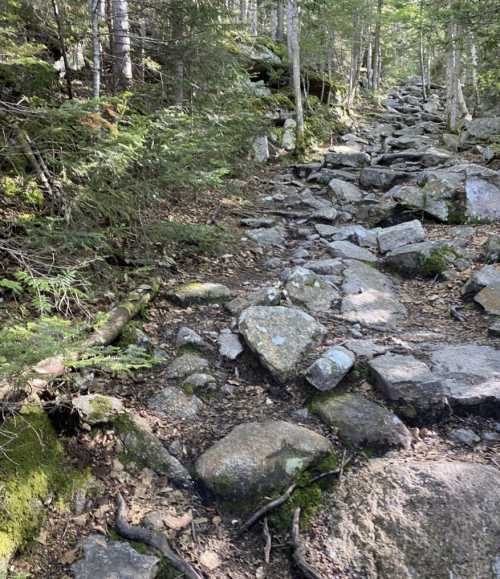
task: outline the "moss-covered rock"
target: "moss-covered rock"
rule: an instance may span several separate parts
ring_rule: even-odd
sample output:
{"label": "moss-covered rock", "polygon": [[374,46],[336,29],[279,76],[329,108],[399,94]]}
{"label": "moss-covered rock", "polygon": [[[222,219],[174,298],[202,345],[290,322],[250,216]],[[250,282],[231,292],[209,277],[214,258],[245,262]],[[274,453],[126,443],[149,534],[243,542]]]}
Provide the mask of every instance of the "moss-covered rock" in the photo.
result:
{"label": "moss-covered rock", "polygon": [[66,459],[63,447],[57,437],[48,417],[41,407],[34,405],[24,407],[19,415],[8,419],[0,429],[0,445],[4,450],[0,459],[0,577],[2,577],[2,561],[5,567],[10,557],[29,542],[37,532],[44,518],[43,504],[50,498],[57,501],[63,501],[85,482],[86,475],[72,469]]}

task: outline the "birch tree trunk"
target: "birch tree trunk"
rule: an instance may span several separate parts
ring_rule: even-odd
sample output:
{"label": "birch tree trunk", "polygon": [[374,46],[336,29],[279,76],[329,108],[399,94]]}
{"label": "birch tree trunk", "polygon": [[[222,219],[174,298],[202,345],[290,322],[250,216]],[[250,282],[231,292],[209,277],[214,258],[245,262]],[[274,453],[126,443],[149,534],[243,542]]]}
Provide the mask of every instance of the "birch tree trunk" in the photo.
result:
{"label": "birch tree trunk", "polygon": [[477,112],[480,106],[480,97],[478,81],[478,57],[477,48],[475,40],[474,33],[471,31],[468,36],[469,48],[470,66],[471,82],[474,98],[474,107]]}
{"label": "birch tree trunk", "polygon": [[447,107],[447,122],[449,130],[453,131],[457,131],[461,119],[469,115],[462,90],[461,79],[462,66],[461,65],[461,52],[459,44],[459,27],[452,14],[448,29],[448,56],[447,79],[447,97],[446,101]]}
{"label": "birch tree trunk", "polygon": [[92,93],[94,98],[100,98],[101,76],[101,45],[99,27],[99,22],[101,14],[101,0],[88,0],[89,12],[91,26],[92,48],[92,69],[93,73],[92,88]]}
{"label": "birch tree trunk", "polygon": [[285,19],[284,0],[277,0],[276,3],[277,20],[276,27],[276,40],[279,42],[283,42],[285,37]]}
{"label": "birch tree trunk", "polygon": [[132,73],[132,65],[130,51],[130,41],[128,11],[128,4],[127,0],[112,0],[113,34],[114,45],[113,50],[114,59],[113,64],[113,69],[116,87],[120,90],[126,89],[131,85],[133,76]]}
{"label": "birch tree trunk", "polygon": [[299,19],[298,0],[288,0],[288,38],[289,58],[292,68],[292,76],[295,99],[296,127],[296,153],[299,154],[304,151],[304,118],[302,98],[301,83],[300,49],[299,34]]}
{"label": "birch tree trunk", "polygon": [[425,101],[427,98],[426,82],[425,67],[425,55],[424,42],[423,27],[424,5],[424,0],[420,0],[420,6],[419,39],[419,48],[420,70],[421,75],[422,95]]}
{"label": "birch tree trunk", "polygon": [[249,8],[250,30],[250,34],[253,36],[257,36],[258,32],[258,0],[249,0]]}

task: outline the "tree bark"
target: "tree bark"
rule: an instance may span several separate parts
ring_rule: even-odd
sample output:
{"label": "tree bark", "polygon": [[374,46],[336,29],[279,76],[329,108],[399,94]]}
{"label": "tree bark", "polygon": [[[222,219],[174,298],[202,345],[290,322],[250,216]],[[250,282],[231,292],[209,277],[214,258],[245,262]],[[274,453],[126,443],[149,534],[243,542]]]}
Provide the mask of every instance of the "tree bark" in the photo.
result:
{"label": "tree bark", "polygon": [[249,0],[249,8],[250,30],[250,34],[253,36],[258,36],[258,0]]}
{"label": "tree bark", "polygon": [[377,11],[373,52],[374,50],[373,78],[373,86],[374,90],[378,90],[380,85],[381,69],[381,37],[382,17],[382,13],[384,2],[383,0],[378,0],[377,5]]}
{"label": "tree bark", "polygon": [[52,0],[52,5],[54,17],[58,30],[59,42],[64,64],[65,68],[65,78],[67,89],[69,99],[73,99],[73,94],[71,74],[71,70],[68,59],[65,41],[64,25],[60,13],[59,6],[57,0]]}
{"label": "tree bark", "polygon": [[113,30],[113,38],[114,42],[113,53],[114,58],[113,63],[114,78],[116,87],[121,91],[130,87],[133,78],[131,57],[130,52],[130,41],[128,11],[128,4],[127,0],[112,0]]}
{"label": "tree bark", "polygon": [[422,95],[425,101],[427,98],[425,67],[425,58],[424,39],[423,28],[424,6],[424,0],[420,0],[419,37],[419,48],[420,70],[421,75]]}
{"label": "tree bark", "polygon": [[285,38],[285,25],[284,23],[285,19],[284,0],[276,0],[276,10],[277,14],[276,31],[276,40],[279,42],[283,42]]}
{"label": "tree bark", "polygon": [[469,45],[470,61],[470,65],[471,83],[473,92],[474,100],[474,108],[477,112],[480,106],[480,95],[478,81],[478,57],[477,48],[475,40],[474,33],[471,31],[468,36]]}
{"label": "tree bark", "polygon": [[301,82],[300,47],[299,37],[300,31],[298,0],[288,0],[288,16],[289,58],[292,68],[292,76],[295,99],[296,127],[296,153],[299,154],[304,151],[304,118],[302,97]]}
{"label": "tree bark", "polygon": [[89,0],[89,12],[91,24],[92,48],[92,55],[93,59],[92,64],[93,75],[92,90],[94,98],[100,98],[101,76],[101,45],[99,27],[99,23],[101,12],[101,0]]}

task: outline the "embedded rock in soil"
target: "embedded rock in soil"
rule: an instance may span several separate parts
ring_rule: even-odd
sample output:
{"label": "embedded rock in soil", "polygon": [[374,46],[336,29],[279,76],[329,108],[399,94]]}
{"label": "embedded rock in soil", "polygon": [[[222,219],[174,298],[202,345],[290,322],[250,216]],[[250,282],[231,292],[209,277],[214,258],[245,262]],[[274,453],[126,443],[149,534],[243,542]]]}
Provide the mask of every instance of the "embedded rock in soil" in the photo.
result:
{"label": "embedded rock in soil", "polygon": [[221,357],[231,361],[235,360],[241,355],[244,350],[243,346],[238,336],[232,333],[230,329],[226,329],[221,331],[218,338],[219,353]]}
{"label": "embedded rock in soil", "polygon": [[311,312],[323,312],[328,311],[331,307],[333,302],[339,299],[339,295],[335,289],[327,282],[318,275],[311,271],[300,267],[296,267],[288,274],[285,288],[289,297],[293,304],[302,307]]}
{"label": "embedded rock in soil", "polygon": [[101,535],[94,534],[85,538],[83,542],[84,558],[71,566],[75,579],[153,579],[158,575],[160,561],[156,556],[139,554],[128,542],[112,541]]}
{"label": "embedded rock in soil", "polygon": [[314,227],[316,231],[321,237],[328,238],[332,238],[336,233],[338,229],[338,227],[330,225],[320,224],[315,224]]}
{"label": "embedded rock in soil", "polygon": [[115,416],[123,411],[123,404],[121,400],[117,398],[98,394],[89,394],[80,396],[72,400],[72,404],[84,421],[91,425],[103,424],[112,421]]}
{"label": "embedded rock in soil", "polygon": [[378,229],[378,242],[381,253],[386,253],[400,247],[425,240],[425,231],[420,221],[418,220],[414,220],[390,227]]}
{"label": "embedded rock in soil", "polygon": [[490,222],[495,222],[500,220],[500,177],[495,183],[487,181],[478,177],[471,177],[466,180],[465,188],[467,209],[467,216],[471,221]]}
{"label": "embedded rock in soil", "polygon": [[284,229],[277,227],[273,227],[271,228],[265,228],[253,229],[249,230],[246,234],[248,238],[249,238],[259,245],[266,246],[271,246],[280,247],[284,246],[285,242],[285,237],[286,235]]}
{"label": "embedded rock in soil", "polygon": [[469,296],[475,294],[484,288],[495,284],[500,283],[500,265],[486,265],[472,274],[471,278],[465,284],[462,292],[464,296]]}
{"label": "embedded rock in soil", "polygon": [[450,267],[458,257],[455,249],[445,241],[425,241],[400,247],[386,254],[384,262],[387,267],[405,276],[421,275],[431,277],[441,274]]}
{"label": "embedded rock in soil", "polygon": [[410,461],[374,459],[361,469],[353,469],[346,477],[339,490],[332,497],[331,504],[325,507],[329,513],[330,538],[326,551],[334,568],[349,570],[348,576],[366,579],[448,579],[495,578],[499,562],[500,519],[498,515],[500,507],[500,472],[494,467],[482,464],[444,461]]}
{"label": "embedded rock in soil", "polygon": [[226,309],[233,315],[239,315],[244,310],[252,306],[274,306],[279,304],[281,297],[279,289],[272,287],[267,287],[252,292],[246,295],[236,298],[225,304]]}
{"label": "embedded rock in soil", "polygon": [[340,437],[347,444],[354,447],[361,447],[366,446],[374,450],[381,451],[393,448],[410,448],[411,436],[409,431],[400,419],[389,410],[357,394],[348,393],[340,395],[333,393],[328,395],[322,395],[315,398],[312,403],[312,409],[329,427],[337,430]]}
{"label": "embedded rock in soil", "polygon": [[255,510],[260,501],[274,492],[282,490],[304,469],[326,456],[332,451],[332,446],[326,438],[306,428],[283,421],[268,420],[264,422],[252,422],[237,426],[230,433],[207,450],[196,462],[196,472],[200,480],[219,498],[232,504],[233,508],[243,511]]}
{"label": "embedded rock in soil", "polygon": [[319,344],[326,332],[325,328],[312,317],[302,310],[280,306],[272,307],[257,306],[249,308],[242,313],[239,319],[239,330],[248,346],[257,356],[262,364],[272,373],[274,377],[281,381],[296,377],[300,372],[300,365],[304,358],[315,345]]}
{"label": "embedded rock in soil", "polygon": [[355,185],[351,183],[338,179],[332,179],[328,185],[334,198],[338,203],[342,204],[351,203],[359,201],[363,198],[363,192]]}
{"label": "embedded rock in soil", "polygon": [[491,347],[468,344],[452,345],[437,348],[433,347],[431,356],[433,375],[439,376],[450,404],[454,407],[481,414],[500,416],[500,351]]}
{"label": "embedded rock in soil", "polygon": [[500,315],[500,283],[498,282],[488,286],[484,288],[474,297],[474,301],[480,305],[488,314],[493,315]]}
{"label": "embedded rock in soil", "polygon": [[480,438],[477,434],[470,430],[466,429],[453,429],[449,434],[449,438],[454,441],[471,447],[480,442]]}
{"label": "embedded rock in soil", "polygon": [[231,299],[231,291],[225,285],[214,283],[204,283],[194,282],[179,286],[168,292],[167,297],[173,302],[182,306],[188,306],[194,304],[200,304],[223,303]]}
{"label": "embedded rock in soil", "polygon": [[276,219],[273,217],[269,217],[267,218],[244,218],[240,220],[241,225],[255,229],[262,228],[268,228],[273,227],[276,223]]}
{"label": "embedded rock in soil", "polygon": [[383,168],[373,167],[366,167],[361,171],[359,182],[362,187],[372,187],[386,191],[395,185],[412,179],[412,175],[410,173]]}
{"label": "embedded rock in soil", "polygon": [[193,393],[193,392],[202,394],[208,391],[212,391],[217,388],[217,384],[216,380],[212,375],[203,373],[196,373],[186,378],[181,385],[182,390],[186,393]]}
{"label": "embedded rock in soil", "polygon": [[326,207],[315,210],[311,213],[309,218],[310,220],[323,221],[333,222],[337,220],[339,214],[337,210],[333,207]]}
{"label": "embedded rock in soil", "polygon": [[327,251],[334,257],[339,258],[356,260],[371,263],[375,263],[379,260],[372,252],[365,248],[360,247],[348,241],[334,241],[327,245]]}
{"label": "embedded rock in soil", "polygon": [[184,487],[190,487],[192,483],[191,476],[182,464],[167,451],[157,436],[150,432],[147,426],[140,417],[121,415],[113,422],[120,440],[123,445],[123,461],[136,463],[140,468],[149,468],[159,474],[167,475],[172,482]]}
{"label": "embedded rock in soil", "polygon": [[342,301],[341,312],[344,318],[353,323],[359,323],[364,326],[377,329],[385,329],[394,327],[407,317],[407,310],[398,299],[394,284],[389,277],[370,266],[360,262],[351,261],[344,271],[344,281],[342,289],[345,296]]}
{"label": "embedded rock in soil", "polygon": [[203,407],[202,401],[196,396],[190,393],[186,394],[181,388],[175,387],[166,387],[148,401],[148,407],[154,411],[173,418],[184,419],[190,419],[195,417]]}
{"label": "embedded rock in soil", "polygon": [[177,358],[167,366],[166,376],[169,378],[183,378],[189,375],[206,370],[209,366],[208,361],[204,358],[193,353],[186,353]]}
{"label": "embedded rock in soil", "polygon": [[428,215],[446,223],[449,219],[450,213],[450,207],[454,201],[456,194],[455,189],[443,189],[429,184],[424,187],[419,187],[415,185],[398,185],[390,189],[387,193],[387,197],[396,201],[404,208],[414,209],[423,211]]}
{"label": "embedded rock in soil", "polygon": [[327,391],[336,387],[353,367],[355,361],[355,357],[351,352],[340,346],[336,346],[329,349],[307,369],[305,376],[308,382],[320,391]]}
{"label": "embedded rock in soil", "polygon": [[308,261],[304,263],[304,268],[305,268],[317,274],[324,275],[332,275],[341,274],[345,266],[343,261],[338,258],[336,259],[330,259],[314,260]]}
{"label": "embedded rock in soil", "polygon": [[486,246],[485,258],[488,262],[492,263],[496,262],[500,262],[500,235],[496,234],[492,234],[488,239]]}
{"label": "embedded rock in soil", "polygon": [[399,162],[415,162],[420,164],[425,167],[432,167],[443,164],[451,159],[451,155],[446,151],[436,149],[431,147],[424,151],[417,151],[409,150],[393,153],[388,153],[383,155],[376,160],[379,165],[392,165]]}
{"label": "embedded rock in soil", "polygon": [[472,142],[493,140],[493,138],[500,134],[500,117],[479,117],[465,122],[465,130],[462,134],[460,139],[462,143],[468,143]]}
{"label": "embedded rock in soil", "polygon": [[389,401],[397,406],[400,413],[410,419],[420,422],[425,421],[430,418],[440,417],[446,410],[447,405],[446,396],[440,380],[434,376],[429,367],[424,363],[412,356],[388,353],[368,361],[368,366],[375,384],[385,397]]}
{"label": "embedded rock in soil", "polygon": [[375,356],[386,353],[390,348],[385,345],[376,343],[374,340],[368,339],[349,339],[344,344],[345,348],[353,352],[358,358],[371,359]]}
{"label": "embedded rock in soil", "polygon": [[361,152],[351,147],[343,145],[332,147],[332,150],[326,153],[325,158],[325,164],[329,167],[333,168],[348,167],[357,168],[369,165],[370,161],[370,157],[367,153]]}
{"label": "embedded rock in soil", "polygon": [[176,346],[180,348],[188,346],[196,349],[203,350],[208,350],[209,348],[207,343],[198,333],[191,329],[187,327],[181,327],[178,331],[176,337]]}

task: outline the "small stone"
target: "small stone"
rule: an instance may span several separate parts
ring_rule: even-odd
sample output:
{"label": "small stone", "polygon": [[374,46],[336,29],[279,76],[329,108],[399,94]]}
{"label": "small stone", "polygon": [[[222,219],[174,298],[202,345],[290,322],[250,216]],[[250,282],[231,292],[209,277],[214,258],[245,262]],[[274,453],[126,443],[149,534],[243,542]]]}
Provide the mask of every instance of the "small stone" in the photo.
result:
{"label": "small stone", "polygon": [[231,299],[231,291],[225,285],[214,283],[207,283],[194,282],[179,286],[168,292],[167,297],[173,302],[181,306],[186,306],[194,304],[202,304],[223,303]]}
{"label": "small stone", "polygon": [[203,407],[203,402],[197,396],[186,394],[181,388],[175,387],[169,387],[164,389],[148,401],[148,407],[153,410],[162,414],[176,418],[183,419],[190,419],[195,417]]}
{"label": "small stone", "polygon": [[355,356],[348,350],[340,346],[329,349],[307,369],[305,376],[308,382],[320,391],[328,391],[336,387],[353,367],[355,360]]}
{"label": "small stone", "polygon": [[485,443],[490,444],[495,444],[500,443],[500,432],[493,432],[489,431],[487,432],[483,432],[482,435],[482,439]]}
{"label": "small stone", "polygon": [[243,353],[244,349],[242,344],[238,336],[234,334],[228,329],[221,331],[221,332],[218,338],[219,354],[220,352],[221,357],[226,359],[230,361],[234,361]]}
{"label": "small stone", "polygon": [[284,229],[277,227],[270,228],[264,228],[252,229],[247,232],[247,236],[253,241],[259,245],[266,246],[283,247],[285,243],[285,239],[286,235]]}
{"label": "small stone", "polygon": [[76,398],[72,400],[73,406],[79,414],[88,424],[93,425],[106,423],[112,421],[115,416],[123,411],[123,405],[122,401],[114,397],[97,394],[88,394]]}
{"label": "small stone", "polygon": [[191,329],[187,327],[181,327],[178,331],[176,337],[176,346],[180,348],[187,346],[193,347],[202,350],[208,350],[209,348],[207,343],[198,333]]}
{"label": "small stone", "polygon": [[[254,291],[244,296],[236,298],[225,304],[227,310],[234,315],[239,315],[244,310],[252,306],[270,306],[279,305],[281,298],[281,293],[279,289],[275,287],[266,287]],[[281,261],[279,261],[279,265],[281,265]]]}
{"label": "small stone", "polygon": [[114,578],[127,579],[154,579],[158,573],[160,560],[156,556],[140,554],[126,542],[114,541],[109,541],[103,536],[94,534],[84,539],[83,544],[84,558],[71,566],[75,579],[110,579]]}
{"label": "small stone", "polygon": [[195,392],[200,391],[200,393],[205,390],[215,390],[217,385],[216,380],[212,375],[203,373],[196,373],[187,377],[184,381],[181,386],[184,392],[189,391]]}
{"label": "small stone", "polygon": [[311,312],[321,312],[328,311],[334,302],[340,297],[337,291],[324,279],[313,272],[302,267],[295,267],[287,275],[285,288],[289,297],[293,304],[300,306]]}
{"label": "small stone", "polygon": [[166,375],[169,378],[185,378],[185,377],[193,374],[202,372],[209,368],[209,362],[204,358],[192,353],[187,353],[175,359],[167,368]]}
{"label": "small stone", "polygon": [[335,241],[327,245],[327,251],[334,257],[339,258],[356,260],[371,263],[375,263],[379,260],[374,254],[367,249],[358,246],[348,241]]}
{"label": "small stone", "polygon": [[468,446],[473,446],[479,442],[481,438],[477,434],[470,430],[466,429],[453,429],[449,434],[449,438],[455,441]]}

